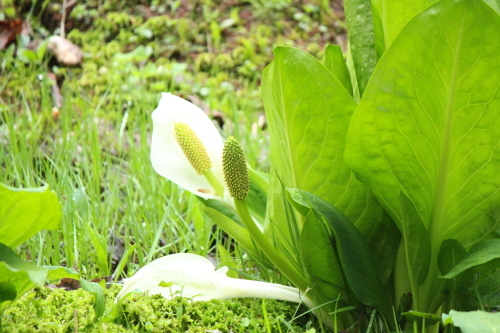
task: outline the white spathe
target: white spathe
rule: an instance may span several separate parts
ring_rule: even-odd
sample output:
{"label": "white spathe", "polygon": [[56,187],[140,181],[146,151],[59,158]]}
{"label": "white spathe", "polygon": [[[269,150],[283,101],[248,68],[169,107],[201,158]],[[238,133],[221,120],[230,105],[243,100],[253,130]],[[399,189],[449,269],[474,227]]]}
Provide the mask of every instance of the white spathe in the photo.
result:
{"label": "white spathe", "polygon": [[[215,271],[214,265],[207,259],[198,255],[186,253],[179,253],[166,256],[153,261],[142,268],[132,277],[124,280],[124,287],[117,296],[117,301],[129,293],[136,290],[152,295],[160,294],[169,299],[179,296],[190,298],[195,301],[199,301],[215,299],[244,298],[265,298],[304,303],[309,307],[313,308],[313,303],[296,288],[273,283],[230,278],[226,275],[228,268],[223,267]],[[159,286],[162,282],[171,286],[165,287]]]}
{"label": "white spathe", "polygon": [[218,131],[208,116],[199,108],[193,104],[177,96],[167,93],[163,93],[158,106],[152,113],[153,125],[153,130],[150,156],[153,167],[157,173],[175,183],[190,192],[206,199],[224,199],[212,194],[216,192],[203,175],[199,175],[193,168],[184,154],[175,137],[174,130],[174,123],[181,122],[189,125],[203,144],[211,160],[212,166],[211,171],[224,187],[224,181],[222,167],[222,159],[223,141]]}

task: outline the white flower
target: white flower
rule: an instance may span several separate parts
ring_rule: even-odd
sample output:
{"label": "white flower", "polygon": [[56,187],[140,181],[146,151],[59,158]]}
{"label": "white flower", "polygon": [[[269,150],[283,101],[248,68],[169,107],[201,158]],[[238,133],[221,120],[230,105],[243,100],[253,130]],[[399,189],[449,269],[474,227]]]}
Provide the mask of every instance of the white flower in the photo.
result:
{"label": "white flower", "polygon": [[[222,166],[222,159],[223,141],[218,131],[210,119],[202,110],[193,104],[181,98],[168,93],[163,93],[157,108],[152,112],[153,130],[150,156],[153,167],[157,173],[196,195],[208,199],[214,199],[223,200],[226,196],[226,202],[232,202],[227,198],[228,194],[224,184]],[[187,125],[196,136],[204,147],[212,166],[210,170],[215,178],[221,185],[224,193],[218,193],[210,183],[205,175],[197,173],[183,151],[175,134],[175,124]]]}
{"label": "white flower", "polygon": [[199,255],[184,253],[179,253],[166,256],[158,259],[141,268],[133,277],[124,280],[124,287],[117,296],[118,300],[134,290],[138,290],[151,295],[160,294],[169,299],[179,296],[190,298],[196,301],[216,299],[243,298],[265,298],[296,302],[303,302],[309,307],[313,307],[313,303],[295,288],[273,283],[230,278],[226,275],[228,268],[224,267],[216,270],[209,260]]}

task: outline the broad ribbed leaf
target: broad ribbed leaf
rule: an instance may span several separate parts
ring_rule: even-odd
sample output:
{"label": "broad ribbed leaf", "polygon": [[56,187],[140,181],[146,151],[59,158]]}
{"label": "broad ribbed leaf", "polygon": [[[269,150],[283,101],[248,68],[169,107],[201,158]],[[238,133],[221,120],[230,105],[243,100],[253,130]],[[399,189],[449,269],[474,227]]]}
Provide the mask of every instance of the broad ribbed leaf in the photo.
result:
{"label": "broad ribbed leaf", "polygon": [[365,240],[359,231],[349,219],[329,203],[310,193],[296,189],[288,189],[291,198],[299,204],[307,207],[311,209],[324,219],[328,224],[333,235],[336,243],[338,255],[346,278],[354,294],[358,300],[364,304],[376,307],[380,309],[384,315],[389,316],[390,313],[382,282],[380,271],[374,258],[373,254]]}
{"label": "broad ribbed leaf", "polygon": [[390,257],[395,253],[399,237],[393,223],[364,184],[360,183],[342,160],[347,130],[351,117],[356,105],[352,98],[339,81],[320,62],[305,52],[293,48],[279,47],[275,49],[275,60],[265,71],[263,75],[262,92],[271,134],[271,155],[270,187],[268,195],[268,226],[280,243],[285,245],[291,252],[295,252],[292,245],[296,236],[301,229],[300,217],[295,218],[298,226],[291,224],[293,217],[287,209],[284,188],[297,188],[310,192],[332,204],[356,224],[370,244],[382,245],[373,251],[381,255],[380,262],[388,265],[386,271],[390,273],[393,261]]}
{"label": "broad ribbed leaf", "polygon": [[329,44],[325,49],[325,54],[323,62],[325,66],[345,88],[352,97],[353,95],[353,90],[350,77],[349,70],[346,64],[341,48],[337,45],[333,45]]}
{"label": "broad ribbed leaf", "polygon": [[416,208],[429,232],[434,251],[439,251],[439,246],[443,239],[455,238],[467,247],[486,236],[499,225],[497,207],[500,202],[500,91],[499,87],[500,67],[500,17],[482,1],[461,0],[457,1],[445,0],[434,5],[411,20],[381,59],[351,123],[345,158],[358,177],[366,183],[397,222],[401,226],[401,206],[398,193],[404,192]]}
{"label": "broad ribbed leaf", "polygon": [[496,11],[500,14],[500,0],[483,0],[488,4]]}
{"label": "broad ribbed leaf", "polygon": [[317,292],[320,297],[326,298],[325,302],[334,299],[341,298],[341,304],[344,304],[344,299],[349,296],[345,286],[342,269],[337,257],[336,246],[334,237],[326,224],[314,212],[310,211],[305,221],[303,231],[301,234],[300,245],[301,256],[306,270],[311,279],[314,284],[313,290]]}
{"label": "broad ribbed leaf", "polygon": [[412,288],[417,288],[422,285],[426,278],[429,270],[431,259],[431,248],[429,234],[415,208],[409,200],[404,194],[401,194],[401,202],[403,213],[402,227],[407,266]]}
{"label": "broad ribbed leaf", "polygon": [[452,278],[456,276],[462,272],[468,269],[488,262],[496,259],[500,258],[500,239],[490,239],[478,243],[473,246],[467,254],[467,256],[462,260],[447,273],[443,278],[447,279]]}
{"label": "broad ribbed leaf", "polygon": [[[450,279],[445,282],[445,292],[448,296],[448,300],[443,308],[444,313],[450,309],[477,309],[479,305],[478,302],[478,294],[472,296],[470,292],[471,281],[476,280],[472,277],[473,273],[469,271],[459,275],[452,279]],[[453,239],[448,239],[442,242],[439,253],[437,263],[441,275],[445,275],[462,260],[467,254],[467,252],[463,246],[457,241]],[[477,288],[478,282],[477,279],[474,283],[474,288]]]}
{"label": "broad ribbed leaf", "polygon": [[249,169],[250,185],[250,191],[247,196],[245,200],[248,207],[252,215],[259,223],[263,224],[265,219],[266,212],[267,198],[267,191],[269,186],[268,181],[269,176],[267,174],[259,172]]}
{"label": "broad ribbed leaf", "polygon": [[0,184],[0,242],[8,246],[13,248],[19,245],[43,229],[56,229],[59,225],[61,218],[61,208],[56,195],[46,186],[37,188],[16,189]]}
{"label": "broad ribbed leaf", "polygon": [[441,246],[438,258],[438,266],[440,271],[442,275],[446,274],[462,260],[467,254],[467,252],[459,242],[453,239],[446,239],[441,245]]}
{"label": "broad ribbed leaf", "polygon": [[48,269],[41,267],[39,267],[29,262],[26,262],[19,257],[13,250],[3,243],[0,243],[0,281],[9,281],[14,284],[19,295],[26,291],[23,287],[24,284],[28,282],[32,284],[32,286],[43,286],[47,278],[48,273]]}
{"label": "broad ribbed leaf", "polygon": [[382,19],[384,34],[385,46],[389,47],[399,33],[408,21],[409,21],[418,13],[438,0],[413,0],[409,1],[393,0],[381,0],[382,12]]}
{"label": "broad ribbed leaf", "polygon": [[479,332],[498,333],[500,332],[500,313],[490,313],[482,311],[461,312],[457,311],[451,310],[449,314],[442,314],[442,320],[445,325],[449,324],[453,324],[453,326],[460,328],[460,331],[464,333],[475,333]]}
{"label": "broad ribbed leaf", "polygon": [[378,60],[376,41],[375,29],[372,10],[371,0],[349,0],[344,2],[347,30],[352,57],[357,79],[360,94],[362,96],[366,87],[367,83],[371,76]]}

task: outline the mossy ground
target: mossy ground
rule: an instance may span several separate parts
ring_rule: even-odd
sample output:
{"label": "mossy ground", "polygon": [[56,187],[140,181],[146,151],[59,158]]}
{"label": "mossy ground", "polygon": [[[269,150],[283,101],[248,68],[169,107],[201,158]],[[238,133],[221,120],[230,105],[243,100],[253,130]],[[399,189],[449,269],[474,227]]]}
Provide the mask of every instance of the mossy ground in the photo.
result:
{"label": "mossy ground", "polygon": [[2,321],[4,332],[21,333],[35,332],[48,333],[79,332],[149,332],[153,333],[168,332],[219,332],[223,333],[230,332],[315,332],[307,315],[294,319],[298,314],[297,305],[273,300],[254,300],[250,299],[220,300],[193,302],[185,298],[179,297],[169,301],[159,295],[148,296],[132,295],[118,305],[113,302],[120,287],[114,286],[106,291],[106,300],[108,312],[96,322],[93,308],[94,298],[92,294],[82,289],[67,291],[63,289],[36,289],[20,298],[4,313]]}

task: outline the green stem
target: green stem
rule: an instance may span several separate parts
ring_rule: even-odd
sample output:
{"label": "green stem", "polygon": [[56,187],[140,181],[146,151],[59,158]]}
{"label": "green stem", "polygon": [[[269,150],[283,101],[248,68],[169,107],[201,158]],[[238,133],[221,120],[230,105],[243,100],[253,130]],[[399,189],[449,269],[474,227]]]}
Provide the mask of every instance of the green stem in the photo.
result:
{"label": "green stem", "polygon": [[300,290],[304,293],[308,288],[308,282],[290,263],[281,253],[280,254],[263,234],[253,220],[249,212],[244,200],[239,200],[235,199],[234,201],[236,209],[244,225],[257,245],[277,268]]}
{"label": "green stem", "polygon": [[[408,292],[412,290],[409,278],[406,256],[405,248],[402,240],[399,247],[397,252],[395,265],[394,270],[394,287],[395,291],[394,298],[394,304],[396,304],[396,309],[401,306],[401,298],[403,294]],[[415,310],[413,306],[411,307]]]}
{"label": "green stem", "polygon": [[[419,289],[421,297],[420,302],[421,308],[419,311],[430,313],[436,313],[441,305],[445,299],[444,295],[442,294],[444,289],[446,285],[447,280],[438,278],[439,275],[441,275],[437,264],[437,259],[438,255],[435,250],[431,258],[431,263],[428,274],[427,278]],[[433,248],[437,248],[436,246]]]}
{"label": "green stem", "polygon": [[414,277],[412,273],[412,269],[411,264],[407,258],[410,256],[410,249],[409,249],[407,240],[403,238],[402,243],[404,247],[405,251],[406,263],[406,268],[408,273],[408,277],[412,294],[412,309],[416,311],[421,311],[421,307],[419,301],[420,300],[418,287],[416,285]]}
{"label": "green stem", "polygon": [[204,175],[206,179],[216,192],[216,195],[220,196],[222,199],[224,195],[224,187],[218,180],[213,173],[211,169],[209,169],[202,175]]}
{"label": "green stem", "polygon": [[[302,276],[299,272],[284,255],[278,252],[268,238],[266,238],[254,221],[249,212],[244,200],[235,199],[234,203],[241,220],[245,226],[254,242],[267,257],[279,270],[294,285],[305,295],[309,287],[308,280]],[[327,313],[324,309],[320,308],[321,309],[315,309],[314,312],[324,324],[331,328],[333,327],[333,322],[330,314]],[[340,319],[339,327],[345,327],[344,320]],[[307,299],[303,302],[309,307],[313,304],[309,304]],[[345,317],[343,313],[340,317]]]}

